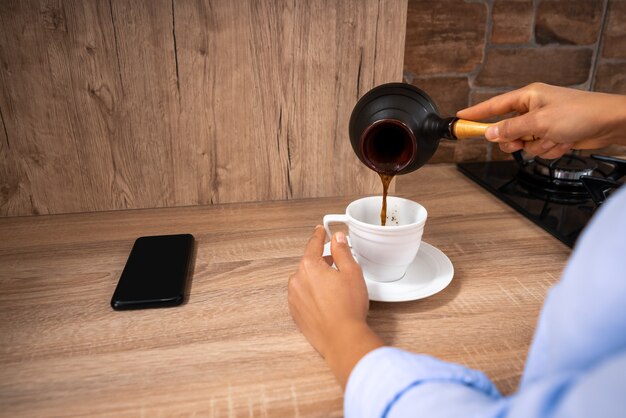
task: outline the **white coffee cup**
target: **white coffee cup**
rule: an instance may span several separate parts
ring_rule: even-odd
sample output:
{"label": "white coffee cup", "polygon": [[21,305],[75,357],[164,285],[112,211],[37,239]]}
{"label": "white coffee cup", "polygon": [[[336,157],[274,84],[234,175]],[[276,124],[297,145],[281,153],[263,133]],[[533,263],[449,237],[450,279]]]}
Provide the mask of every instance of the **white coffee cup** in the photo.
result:
{"label": "white coffee cup", "polygon": [[422,205],[407,199],[391,196],[387,196],[387,217],[385,226],[381,226],[380,217],[382,202],[382,196],[372,196],[353,201],[347,206],[345,214],[330,214],[324,216],[323,223],[329,238],[332,234],[329,227],[330,223],[345,223],[348,227],[348,233],[351,246],[356,259],[360,265],[366,278],[380,282],[391,282],[401,279],[416,256],[419,249],[427,216],[427,211]]}

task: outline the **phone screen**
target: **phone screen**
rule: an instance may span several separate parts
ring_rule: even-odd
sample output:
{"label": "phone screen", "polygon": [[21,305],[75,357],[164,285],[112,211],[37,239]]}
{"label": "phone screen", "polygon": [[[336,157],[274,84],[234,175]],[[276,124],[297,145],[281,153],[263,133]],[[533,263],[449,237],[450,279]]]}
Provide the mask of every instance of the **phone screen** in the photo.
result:
{"label": "phone screen", "polygon": [[117,285],[111,301],[111,306],[116,310],[137,309],[180,305],[183,301],[187,278],[191,265],[193,251],[194,237],[189,234],[150,236],[138,238],[135,242]]}

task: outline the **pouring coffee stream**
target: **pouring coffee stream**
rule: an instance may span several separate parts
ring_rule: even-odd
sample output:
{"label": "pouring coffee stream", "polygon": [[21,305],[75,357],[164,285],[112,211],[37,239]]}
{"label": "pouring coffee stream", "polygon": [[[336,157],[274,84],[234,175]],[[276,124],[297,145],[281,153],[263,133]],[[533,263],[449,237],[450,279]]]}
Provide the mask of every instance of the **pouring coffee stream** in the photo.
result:
{"label": "pouring coffee stream", "polygon": [[[489,126],[494,124],[476,122],[452,117],[444,118],[440,117],[435,103],[424,91],[410,84],[398,83],[388,83],[376,87],[364,95],[357,103],[352,112],[349,125],[349,134],[352,147],[358,158],[367,166],[379,174],[383,183],[383,204],[381,214],[381,224],[385,226],[386,216],[386,197],[389,184],[394,176],[411,172],[423,166],[433,155],[438,147],[441,138],[455,140],[482,137]],[[526,141],[533,141],[534,136],[520,138]]]}

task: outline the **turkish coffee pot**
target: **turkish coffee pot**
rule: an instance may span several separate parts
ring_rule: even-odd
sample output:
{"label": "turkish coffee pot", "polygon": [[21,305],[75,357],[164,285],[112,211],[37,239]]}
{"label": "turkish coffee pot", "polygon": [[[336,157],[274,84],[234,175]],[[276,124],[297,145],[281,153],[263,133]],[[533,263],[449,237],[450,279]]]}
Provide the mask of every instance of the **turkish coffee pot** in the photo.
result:
{"label": "turkish coffee pot", "polygon": [[[349,134],[352,147],[359,159],[370,168],[381,174],[389,175],[406,174],[423,166],[433,155],[437,149],[441,138],[459,140],[484,136],[486,129],[493,124],[477,122],[452,117],[440,118],[435,102],[422,90],[412,85],[403,83],[388,83],[373,88],[358,101],[352,112],[349,124]],[[523,140],[532,140],[532,137],[524,137]]]}

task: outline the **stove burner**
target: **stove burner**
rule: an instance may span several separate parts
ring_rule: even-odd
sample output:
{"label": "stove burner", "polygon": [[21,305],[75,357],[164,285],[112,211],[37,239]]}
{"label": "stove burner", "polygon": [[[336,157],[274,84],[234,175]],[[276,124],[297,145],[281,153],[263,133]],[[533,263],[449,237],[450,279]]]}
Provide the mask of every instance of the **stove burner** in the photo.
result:
{"label": "stove burner", "polygon": [[[568,204],[574,204],[583,202],[593,197],[595,202],[601,194],[606,194],[606,189],[599,193],[589,190],[590,187],[606,187],[596,182],[591,181],[583,182],[582,178],[610,178],[616,180],[626,173],[626,161],[608,157],[594,156],[588,157],[571,154],[567,154],[560,158],[553,160],[547,160],[537,157],[530,160],[523,160],[519,155],[516,161],[520,164],[520,168],[516,176],[520,184],[524,186],[529,194],[543,200]],[[610,171],[612,175],[617,172],[614,179],[605,174]]]}
{"label": "stove burner", "polygon": [[554,160],[547,160],[537,157],[534,160],[534,171],[538,174],[558,180],[578,180],[583,176],[592,176],[598,166],[592,159],[569,154]]}
{"label": "stove burner", "polygon": [[567,245],[572,247],[580,233],[600,204],[615,190],[622,185],[623,180],[619,181],[626,173],[626,161],[613,157],[594,155],[587,157],[576,155],[567,155],[558,160],[524,159],[519,151],[513,154],[515,161],[503,161],[460,163],[457,165],[460,171]]}

